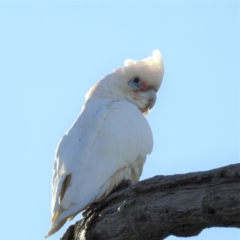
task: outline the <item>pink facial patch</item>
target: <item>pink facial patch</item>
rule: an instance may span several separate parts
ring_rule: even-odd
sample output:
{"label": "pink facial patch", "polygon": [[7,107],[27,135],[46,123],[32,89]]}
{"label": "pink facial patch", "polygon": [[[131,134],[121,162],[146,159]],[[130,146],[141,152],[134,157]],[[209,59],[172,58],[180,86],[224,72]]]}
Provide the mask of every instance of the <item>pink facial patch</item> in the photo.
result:
{"label": "pink facial patch", "polygon": [[144,80],[142,82],[142,86],[140,88],[141,91],[146,91],[148,88],[148,82]]}

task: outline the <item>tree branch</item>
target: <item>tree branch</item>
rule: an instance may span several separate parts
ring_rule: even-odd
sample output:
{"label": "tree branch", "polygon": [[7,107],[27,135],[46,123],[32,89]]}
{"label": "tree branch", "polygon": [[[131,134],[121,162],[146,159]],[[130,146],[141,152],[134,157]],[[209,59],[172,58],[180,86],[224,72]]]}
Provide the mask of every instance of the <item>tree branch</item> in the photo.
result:
{"label": "tree branch", "polygon": [[137,183],[119,192],[110,195],[100,202],[92,205],[87,209],[83,215],[83,219],[70,226],[61,240],[134,240],[147,239],[152,240],[159,239],[163,239],[171,235],[186,237],[198,235],[203,229],[213,227],[235,227],[240,228],[240,164],[234,164],[214,170],[167,176],[157,176]]}

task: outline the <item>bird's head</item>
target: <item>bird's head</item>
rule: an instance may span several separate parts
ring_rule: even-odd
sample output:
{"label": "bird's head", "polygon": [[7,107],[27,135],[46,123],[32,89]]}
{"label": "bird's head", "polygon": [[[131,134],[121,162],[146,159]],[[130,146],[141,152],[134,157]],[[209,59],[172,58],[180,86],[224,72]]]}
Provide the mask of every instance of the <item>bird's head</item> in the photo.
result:
{"label": "bird's head", "polygon": [[158,50],[154,50],[151,57],[146,58],[142,60],[134,61],[136,60],[125,60],[124,67],[116,69],[110,74],[105,77],[90,90],[87,95],[87,99],[94,95],[94,93],[99,93],[96,95],[101,95],[101,97],[108,97],[118,99],[125,99],[131,102],[136,105],[145,116],[154,105],[156,101],[156,94],[160,87],[163,77],[164,70],[162,58],[161,54]]}

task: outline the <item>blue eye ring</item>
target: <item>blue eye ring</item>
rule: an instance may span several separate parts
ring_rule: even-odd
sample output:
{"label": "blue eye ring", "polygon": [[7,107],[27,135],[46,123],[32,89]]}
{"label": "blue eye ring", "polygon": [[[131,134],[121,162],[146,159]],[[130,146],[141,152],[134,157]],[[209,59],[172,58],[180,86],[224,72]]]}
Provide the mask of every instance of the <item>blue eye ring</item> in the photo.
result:
{"label": "blue eye ring", "polygon": [[137,89],[142,86],[142,82],[141,78],[140,78],[137,76],[136,76],[128,82],[128,84],[131,88],[136,89]]}

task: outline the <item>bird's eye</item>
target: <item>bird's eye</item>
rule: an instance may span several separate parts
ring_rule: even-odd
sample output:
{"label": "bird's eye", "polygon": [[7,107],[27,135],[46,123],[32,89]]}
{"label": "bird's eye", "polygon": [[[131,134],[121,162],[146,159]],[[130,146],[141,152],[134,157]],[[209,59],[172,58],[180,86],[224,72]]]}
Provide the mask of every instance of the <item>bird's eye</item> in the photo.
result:
{"label": "bird's eye", "polygon": [[142,80],[138,77],[134,77],[133,79],[128,82],[128,85],[132,88],[136,89],[140,87],[141,87],[142,83]]}

